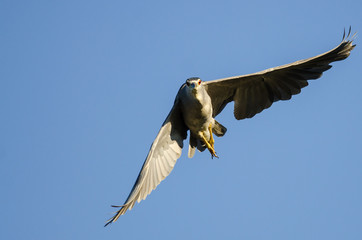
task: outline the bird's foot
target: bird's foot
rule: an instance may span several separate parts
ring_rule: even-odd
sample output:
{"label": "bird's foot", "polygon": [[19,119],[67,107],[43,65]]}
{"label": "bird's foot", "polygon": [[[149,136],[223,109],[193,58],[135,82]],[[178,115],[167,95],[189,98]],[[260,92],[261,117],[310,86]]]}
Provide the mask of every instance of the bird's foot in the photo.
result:
{"label": "bird's foot", "polygon": [[210,135],[209,144],[210,144],[213,149],[214,147],[214,141],[215,143],[213,136],[212,129],[212,125],[210,122],[209,129],[208,127]]}
{"label": "bird's foot", "polygon": [[219,158],[219,155],[218,157],[214,149],[207,149],[210,151],[212,159],[215,158],[213,157]]}
{"label": "bird's foot", "polygon": [[[208,142],[210,141],[207,141],[204,135],[202,135],[202,140],[203,140],[205,144],[207,149],[208,149],[211,154],[212,158],[214,157],[219,158],[216,153],[213,145],[214,143],[213,139],[212,141]],[[211,146],[210,142],[212,143],[212,144]]]}
{"label": "bird's foot", "polygon": [[219,158],[216,153],[214,148],[214,144],[215,142],[213,136],[212,129],[212,125],[211,122],[209,126],[208,130],[209,129],[210,136],[209,145],[210,143],[210,148],[207,149],[210,151],[212,159],[215,158],[213,157]]}

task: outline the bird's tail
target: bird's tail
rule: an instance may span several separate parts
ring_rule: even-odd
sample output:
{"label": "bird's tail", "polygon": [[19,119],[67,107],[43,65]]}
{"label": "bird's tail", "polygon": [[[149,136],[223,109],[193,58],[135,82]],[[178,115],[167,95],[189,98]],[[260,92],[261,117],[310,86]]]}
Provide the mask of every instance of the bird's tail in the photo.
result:
{"label": "bird's tail", "polygon": [[223,136],[226,133],[227,129],[226,127],[225,127],[215,120],[215,123],[212,130],[215,135],[219,137]]}

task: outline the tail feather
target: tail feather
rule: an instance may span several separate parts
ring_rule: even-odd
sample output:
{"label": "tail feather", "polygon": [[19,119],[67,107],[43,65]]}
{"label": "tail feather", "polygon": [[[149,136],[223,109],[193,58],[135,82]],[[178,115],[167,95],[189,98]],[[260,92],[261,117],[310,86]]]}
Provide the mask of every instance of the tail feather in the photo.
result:
{"label": "tail feather", "polygon": [[225,127],[215,120],[215,123],[212,130],[215,135],[219,137],[223,136],[226,133],[227,129],[226,127]]}

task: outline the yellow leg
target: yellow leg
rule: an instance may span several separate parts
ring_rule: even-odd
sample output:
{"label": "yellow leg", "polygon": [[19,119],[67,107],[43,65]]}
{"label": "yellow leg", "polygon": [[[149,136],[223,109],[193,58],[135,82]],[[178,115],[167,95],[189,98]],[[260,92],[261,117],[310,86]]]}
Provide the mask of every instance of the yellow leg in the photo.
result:
{"label": "yellow leg", "polygon": [[208,142],[203,134],[201,134],[202,139],[206,145],[207,149],[208,149],[212,156],[212,158],[214,157],[219,158],[216,154],[216,153],[213,146]]}
{"label": "yellow leg", "polygon": [[211,122],[209,126],[210,138],[209,142],[212,148],[214,149],[214,141],[215,143],[213,136],[212,129],[212,125]]}

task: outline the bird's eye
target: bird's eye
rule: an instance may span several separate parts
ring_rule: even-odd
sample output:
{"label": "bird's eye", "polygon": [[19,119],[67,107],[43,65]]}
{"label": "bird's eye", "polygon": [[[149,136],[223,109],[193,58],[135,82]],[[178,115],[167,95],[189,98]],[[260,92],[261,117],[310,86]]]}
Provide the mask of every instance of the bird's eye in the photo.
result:
{"label": "bird's eye", "polygon": [[201,80],[198,80],[198,85],[200,85],[201,84]]}

